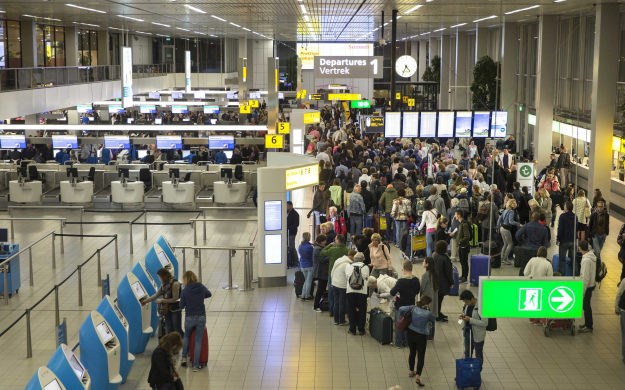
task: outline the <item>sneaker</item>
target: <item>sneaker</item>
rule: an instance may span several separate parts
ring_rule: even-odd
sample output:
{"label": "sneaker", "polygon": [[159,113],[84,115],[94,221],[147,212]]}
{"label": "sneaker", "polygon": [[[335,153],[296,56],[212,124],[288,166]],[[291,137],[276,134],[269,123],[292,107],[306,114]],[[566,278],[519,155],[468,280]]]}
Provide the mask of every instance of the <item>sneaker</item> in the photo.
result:
{"label": "sneaker", "polygon": [[313,309],[315,312],[319,312],[319,313],[323,311],[319,308],[315,308]]}
{"label": "sneaker", "polygon": [[340,326],[346,326],[350,324],[347,322],[342,322],[337,324]]}
{"label": "sneaker", "polygon": [[579,328],[578,332],[581,333],[591,333],[593,332],[593,328],[589,328],[585,326],[583,326]]}
{"label": "sneaker", "polygon": [[340,324],[337,322],[332,323],[337,326]]}
{"label": "sneaker", "polygon": [[193,372],[197,372],[199,371],[201,367],[199,366],[194,366],[192,370]]}

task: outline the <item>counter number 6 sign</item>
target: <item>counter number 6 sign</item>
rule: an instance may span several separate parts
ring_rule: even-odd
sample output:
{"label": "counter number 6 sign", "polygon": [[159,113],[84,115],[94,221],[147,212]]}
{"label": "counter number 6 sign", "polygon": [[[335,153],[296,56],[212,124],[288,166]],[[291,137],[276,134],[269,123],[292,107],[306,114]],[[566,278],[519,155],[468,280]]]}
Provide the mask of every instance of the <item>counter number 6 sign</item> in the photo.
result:
{"label": "counter number 6 sign", "polygon": [[282,149],[283,147],[283,136],[281,135],[269,134],[265,136],[265,148],[270,149]]}

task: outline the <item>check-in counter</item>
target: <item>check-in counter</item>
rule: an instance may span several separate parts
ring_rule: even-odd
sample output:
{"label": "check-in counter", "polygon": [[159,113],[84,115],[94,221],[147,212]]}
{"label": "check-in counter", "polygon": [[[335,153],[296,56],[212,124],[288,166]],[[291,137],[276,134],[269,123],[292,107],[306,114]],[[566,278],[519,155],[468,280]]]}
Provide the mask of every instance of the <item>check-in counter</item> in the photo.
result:
{"label": "check-in counter", "polygon": [[69,181],[65,180],[60,182],[60,186],[61,202],[66,203],[91,203],[94,190],[94,186],[93,182],[88,181],[73,183]]}
{"label": "check-in counter", "polygon": [[162,188],[163,202],[170,204],[189,204],[194,203],[195,197],[195,182],[179,182],[175,184],[171,181],[164,181],[162,184]]}
{"label": "check-in counter", "polygon": [[25,388],[27,390],[38,390],[42,389],[45,390],[49,389],[54,390],[66,390],[67,388],[59,378],[47,367],[43,366],[38,369]]}
{"label": "check-in counter", "polygon": [[41,181],[20,182],[16,180],[12,180],[9,184],[9,194],[11,202],[22,203],[37,203],[41,202],[42,192],[43,186]]}
{"label": "check-in counter", "polygon": [[222,181],[218,181],[214,183],[214,196],[213,198],[215,203],[228,204],[238,204],[245,203],[247,199],[248,191],[248,186],[246,182],[237,182],[229,183]]}
{"label": "check-in counter", "polygon": [[126,204],[135,204],[144,202],[144,183],[139,181],[131,182],[127,182],[123,185],[121,181],[112,181],[111,184],[111,189],[112,199],[113,203]]}

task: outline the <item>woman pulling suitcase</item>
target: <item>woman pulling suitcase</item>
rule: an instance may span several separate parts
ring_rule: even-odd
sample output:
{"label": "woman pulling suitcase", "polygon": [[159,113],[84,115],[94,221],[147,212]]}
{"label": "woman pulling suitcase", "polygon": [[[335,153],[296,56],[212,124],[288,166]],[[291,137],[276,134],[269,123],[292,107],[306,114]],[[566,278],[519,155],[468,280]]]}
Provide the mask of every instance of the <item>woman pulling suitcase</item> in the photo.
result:
{"label": "woman pulling suitcase", "polygon": [[[415,377],[415,381],[420,388],[424,386],[420,379],[425,361],[425,355],[427,344],[427,339],[434,325],[435,317],[433,313],[428,308],[432,300],[429,296],[422,295],[419,301],[417,301],[415,306],[403,306],[399,308],[400,316],[411,315],[410,323],[407,328],[407,341],[410,351],[408,360],[410,377]],[[415,357],[417,357],[417,366],[415,372]]]}

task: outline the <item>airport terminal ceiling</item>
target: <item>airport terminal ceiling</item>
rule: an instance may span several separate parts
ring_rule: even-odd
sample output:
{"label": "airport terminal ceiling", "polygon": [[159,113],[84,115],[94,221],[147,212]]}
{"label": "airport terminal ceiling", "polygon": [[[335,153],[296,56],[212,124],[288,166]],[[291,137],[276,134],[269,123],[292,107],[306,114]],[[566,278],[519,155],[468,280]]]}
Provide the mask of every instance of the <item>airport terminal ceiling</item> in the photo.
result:
{"label": "airport terminal ceiling", "polygon": [[[471,30],[477,22],[487,27],[496,26],[505,20],[517,22],[526,21],[541,14],[558,14],[577,13],[601,1],[575,0],[515,0],[511,1],[495,0],[398,0],[394,1],[378,0],[300,0],[217,1],[149,0],[105,1],[79,0],[46,1],[40,0],[0,1],[0,17],[12,20],[35,20],[39,23],[75,26],[79,28],[121,30],[156,37],[246,37],[256,39],[273,39],[283,41],[352,41],[356,40],[375,41],[380,40],[380,26],[390,21],[393,8],[399,10],[398,38],[442,34],[448,29],[454,28]],[[384,39],[390,40],[390,22],[385,29]],[[383,22],[381,18],[383,10],[385,14]]]}

